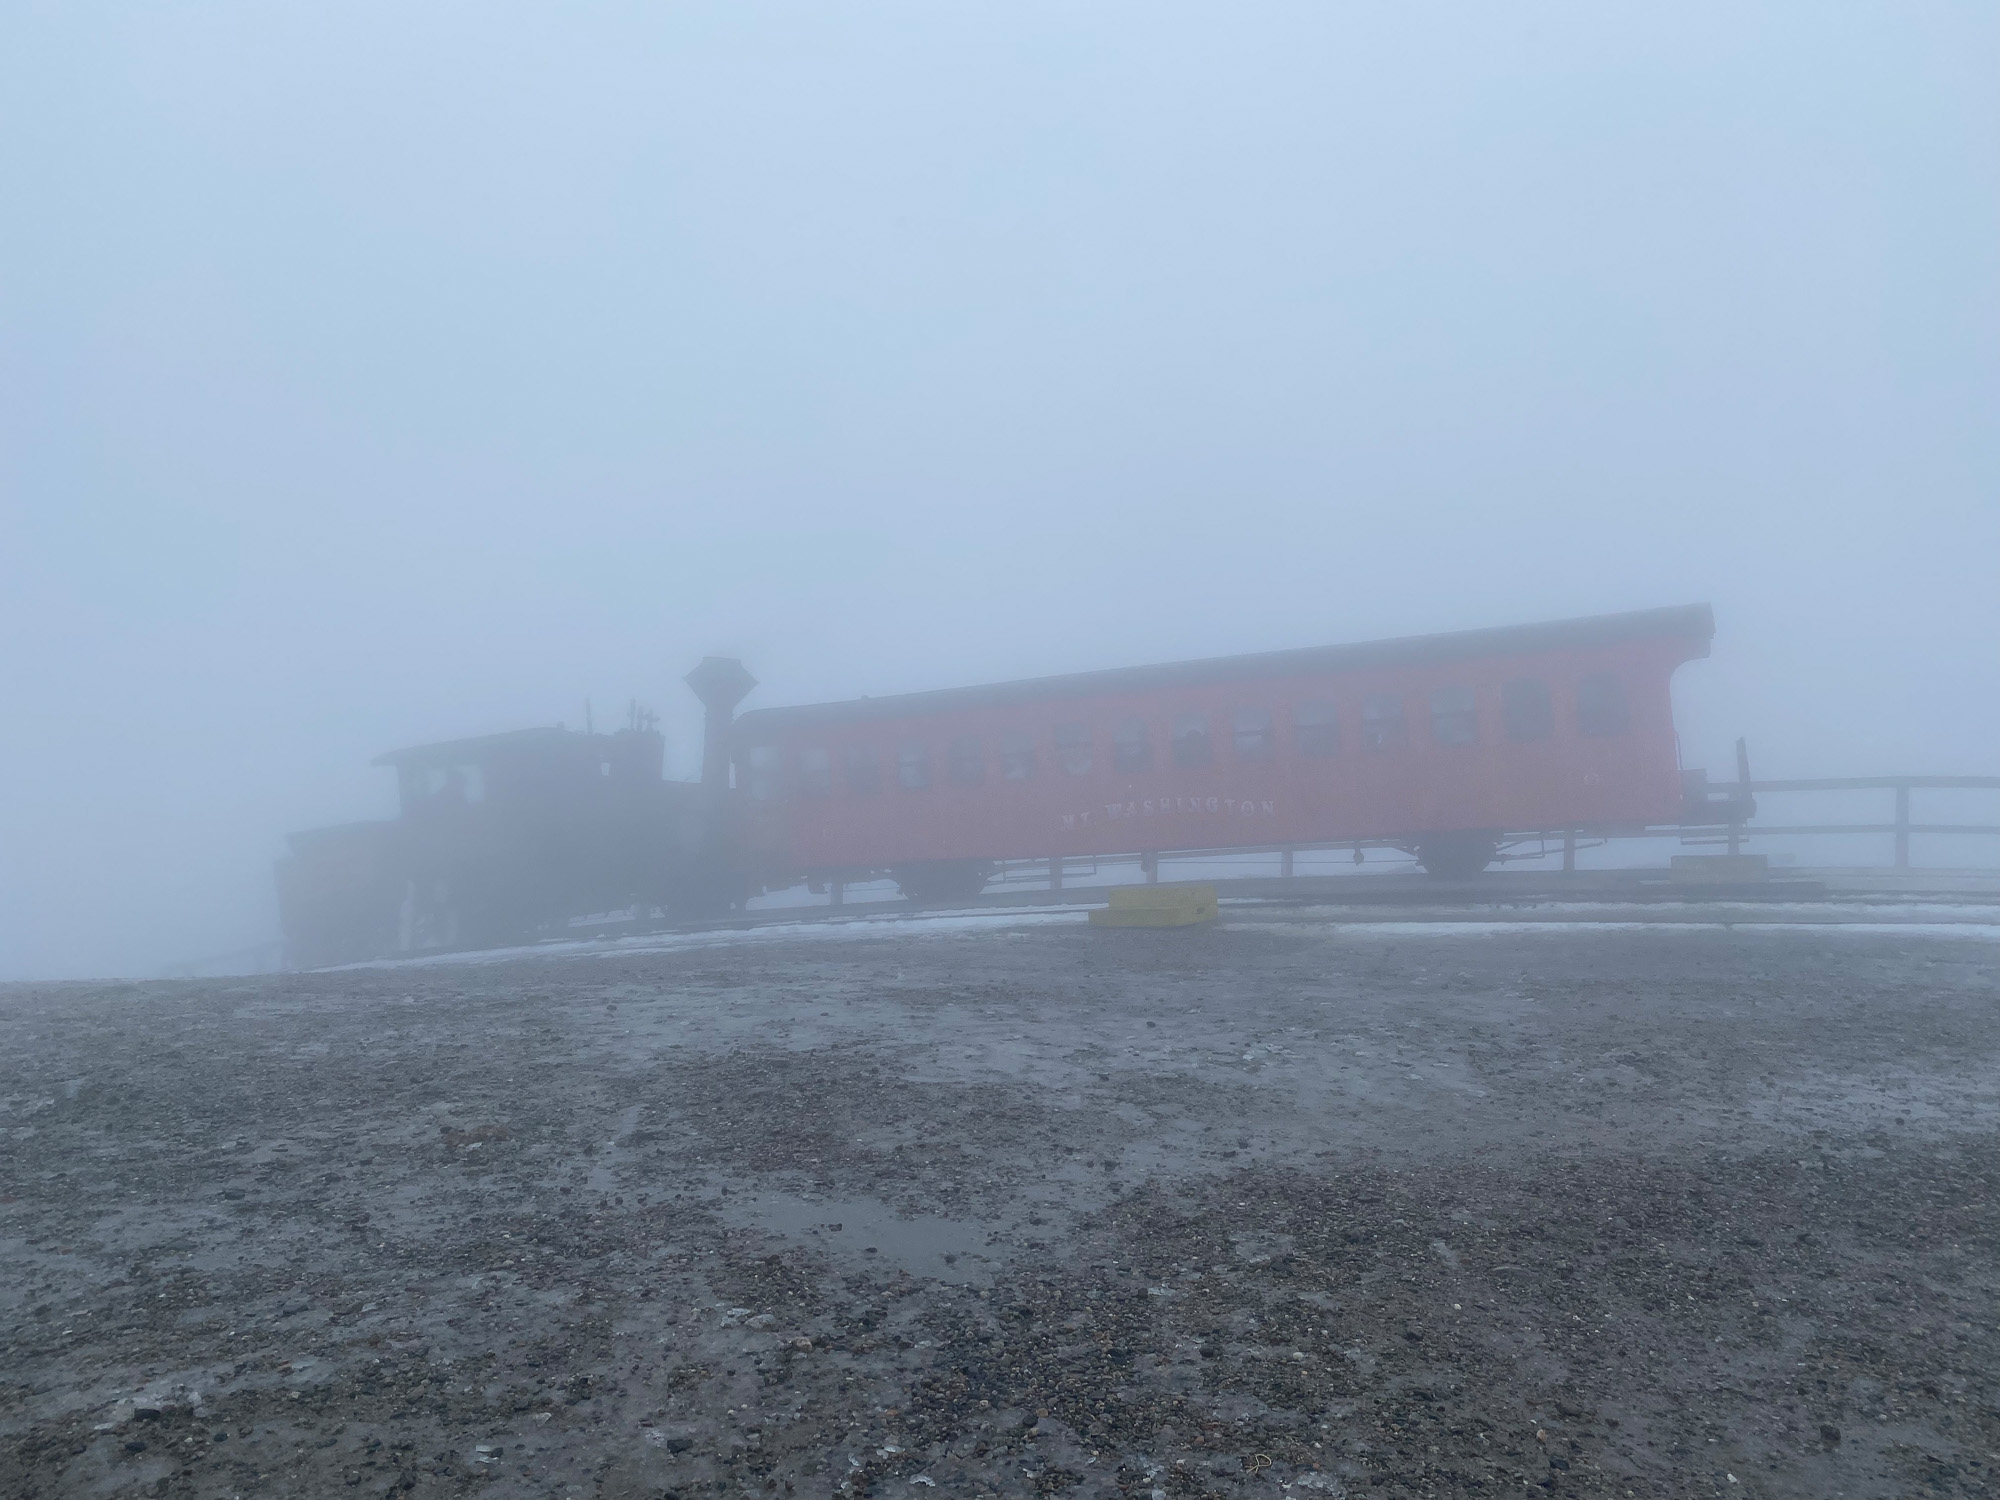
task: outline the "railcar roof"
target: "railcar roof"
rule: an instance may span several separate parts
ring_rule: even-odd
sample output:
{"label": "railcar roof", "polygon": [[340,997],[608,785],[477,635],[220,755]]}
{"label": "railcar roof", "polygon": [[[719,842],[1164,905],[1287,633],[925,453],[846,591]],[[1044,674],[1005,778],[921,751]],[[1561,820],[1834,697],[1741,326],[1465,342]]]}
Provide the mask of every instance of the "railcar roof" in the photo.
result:
{"label": "railcar roof", "polygon": [[1589,647],[1644,637],[1682,637],[1699,643],[1704,656],[1714,628],[1711,606],[1698,604],[1556,621],[1106,670],[804,706],[751,710],[737,719],[738,732],[750,734],[864,719],[909,717],[1046,700],[1118,694],[1213,683]]}

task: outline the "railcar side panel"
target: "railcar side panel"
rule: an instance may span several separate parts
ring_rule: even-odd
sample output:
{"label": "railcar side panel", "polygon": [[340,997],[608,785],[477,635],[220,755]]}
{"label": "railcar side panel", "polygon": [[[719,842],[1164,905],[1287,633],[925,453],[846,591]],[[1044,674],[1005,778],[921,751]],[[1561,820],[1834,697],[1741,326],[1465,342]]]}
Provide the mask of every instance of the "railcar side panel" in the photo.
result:
{"label": "railcar side panel", "polygon": [[1013,701],[896,716],[887,704],[851,719],[750,713],[739,722],[738,786],[746,853],[754,867],[791,873],[889,867],[916,861],[1027,858],[1406,837],[1426,832],[1650,825],[1674,820],[1681,798],[1669,686],[1673,671],[1706,643],[1666,633],[1549,650]]}

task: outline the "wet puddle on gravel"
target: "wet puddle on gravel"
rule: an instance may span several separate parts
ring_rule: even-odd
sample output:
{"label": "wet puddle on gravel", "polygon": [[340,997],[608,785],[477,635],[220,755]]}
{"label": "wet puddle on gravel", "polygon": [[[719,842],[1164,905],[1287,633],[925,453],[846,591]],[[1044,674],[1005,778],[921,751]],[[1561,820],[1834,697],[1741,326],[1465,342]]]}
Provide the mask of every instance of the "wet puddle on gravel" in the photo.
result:
{"label": "wet puddle on gravel", "polygon": [[1015,1247],[988,1241],[1004,1227],[997,1221],[900,1214],[892,1205],[873,1198],[808,1198],[790,1194],[762,1193],[732,1201],[724,1214],[732,1223],[764,1229],[821,1250],[838,1260],[874,1268],[896,1266],[914,1275],[957,1284],[987,1284]]}

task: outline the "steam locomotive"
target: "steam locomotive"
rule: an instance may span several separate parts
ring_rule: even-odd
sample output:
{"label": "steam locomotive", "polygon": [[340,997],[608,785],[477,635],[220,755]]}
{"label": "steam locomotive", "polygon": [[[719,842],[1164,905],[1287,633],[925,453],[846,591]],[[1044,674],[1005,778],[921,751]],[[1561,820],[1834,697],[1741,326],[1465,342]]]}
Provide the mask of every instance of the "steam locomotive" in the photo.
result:
{"label": "steam locomotive", "polygon": [[723,913],[762,890],[890,876],[913,901],[975,898],[1003,860],[1121,856],[1269,847],[1384,846],[1406,850],[1434,876],[1469,878],[1521,838],[1600,836],[1741,819],[1745,811],[1680,769],[1669,682],[1682,662],[1708,655],[1714,620],[1704,605],[1520,626],[1169,664],[734,714],[756,682],[736,660],[708,657],[685,679],[707,709],[701,782],[666,781],[660,732],[644,712],[609,735],[547,727],[418,747],[379,758],[399,776],[399,817],[292,834],[276,875],[289,962],[306,968],[394,954],[525,942],[606,912],[669,921]]}

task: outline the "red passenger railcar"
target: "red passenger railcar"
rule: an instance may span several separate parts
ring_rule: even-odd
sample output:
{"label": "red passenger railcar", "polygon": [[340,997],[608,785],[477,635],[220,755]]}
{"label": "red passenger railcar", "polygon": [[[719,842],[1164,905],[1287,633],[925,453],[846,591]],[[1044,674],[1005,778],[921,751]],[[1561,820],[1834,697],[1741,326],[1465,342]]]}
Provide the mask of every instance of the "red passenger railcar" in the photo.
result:
{"label": "red passenger railcar", "polygon": [[1484,866],[1508,837],[1543,832],[1633,830],[1678,819],[1682,794],[1669,688],[1676,667],[1707,652],[1714,624],[1705,605],[1543,624],[1134,668],[832,704],[750,711],[734,722],[741,849],[752,877],[766,882],[892,871],[913,895],[971,894],[995,860],[1145,854],[1176,850],[1388,842],[1409,849],[1434,873],[1464,874]]}

